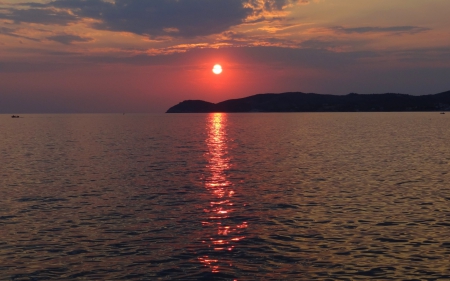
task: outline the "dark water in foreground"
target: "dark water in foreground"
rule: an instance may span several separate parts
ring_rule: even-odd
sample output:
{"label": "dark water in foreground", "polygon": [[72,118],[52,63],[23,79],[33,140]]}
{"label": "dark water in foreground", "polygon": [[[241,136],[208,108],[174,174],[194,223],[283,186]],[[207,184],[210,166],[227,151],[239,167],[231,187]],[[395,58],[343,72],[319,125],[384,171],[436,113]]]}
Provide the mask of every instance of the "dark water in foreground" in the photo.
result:
{"label": "dark water in foreground", "polygon": [[0,280],[371,280],[450,280],[450,116],[436,113],[306,113],[298,114],[98,115],[26,115],[19,120],[0,114]]}

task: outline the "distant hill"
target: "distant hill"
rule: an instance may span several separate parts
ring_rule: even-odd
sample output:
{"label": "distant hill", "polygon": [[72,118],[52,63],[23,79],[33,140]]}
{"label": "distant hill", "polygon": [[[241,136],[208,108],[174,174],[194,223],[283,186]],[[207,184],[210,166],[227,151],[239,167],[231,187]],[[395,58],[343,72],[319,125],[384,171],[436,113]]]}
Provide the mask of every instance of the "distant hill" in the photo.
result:
{"label": "distant hill", "polygon": [[383,94],[357,94],[353,93],[346,95],[325,95],[312,93],[292,92],[277,94],[259,94],[238,99],[233,99],[220,102],[216,104],[200,100],[186,100],[168,109],[166,113],[199,113],[222,112],[382,112],[405,111],[443,111],[450,110],[450,90],[439,94],[416,96],[404,94],[389,93]]}

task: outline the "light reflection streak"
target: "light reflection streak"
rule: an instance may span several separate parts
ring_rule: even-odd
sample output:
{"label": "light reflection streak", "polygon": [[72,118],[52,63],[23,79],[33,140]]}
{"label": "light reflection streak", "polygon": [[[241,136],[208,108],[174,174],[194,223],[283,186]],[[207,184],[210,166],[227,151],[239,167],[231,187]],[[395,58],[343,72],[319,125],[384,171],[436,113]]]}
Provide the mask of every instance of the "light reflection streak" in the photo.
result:
{"label": "light reflection streak", "polygon": [[206,141],[209,153],[207,153],[208,163],[207,167],[210,173],[205,182],[205,186],[210,192],[213,197],[208,206],[204,211],[208,217],[208,221],[202,221],[203,227],[211,227],[215,229],[204,242],[214,253],[218,253],[211,257],[206,255],[198,258],[200,262],[211,269],[214,274],[220,272],[221,266],[232,266],[224,260],[221,260],[219,253],[229,252],[234,250],[237,243],[246,237],[242,235],[242,229],[247,228],[247,222],[239,223],[233,223],[231,217],[236,210],[232,201],[235,191],[232,184],[227,177],[227,173],[230,168],[230,163],[227,133],[226,129],[227,125],[227,115],[223,113],[213,113],[208,116],[207,128],[208,134]]}

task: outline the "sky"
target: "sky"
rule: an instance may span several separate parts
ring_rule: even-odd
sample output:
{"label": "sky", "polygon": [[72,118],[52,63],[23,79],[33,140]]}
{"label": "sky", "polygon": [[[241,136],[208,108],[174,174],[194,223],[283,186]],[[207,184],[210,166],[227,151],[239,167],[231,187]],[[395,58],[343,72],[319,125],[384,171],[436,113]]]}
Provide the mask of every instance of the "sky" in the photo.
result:
{"label": "sky", "polygon": [[[199,99],[212,102],[264,93],[300,92],[343,95],[351,92],[363,94],[394,92],[417,95],[433,94],[450,90],[450,0],[106,0],[0,0],[0,113],[161,113],[181,101]],[[223,73],[217,76],[211,71],[215,63],[223,66]]]}

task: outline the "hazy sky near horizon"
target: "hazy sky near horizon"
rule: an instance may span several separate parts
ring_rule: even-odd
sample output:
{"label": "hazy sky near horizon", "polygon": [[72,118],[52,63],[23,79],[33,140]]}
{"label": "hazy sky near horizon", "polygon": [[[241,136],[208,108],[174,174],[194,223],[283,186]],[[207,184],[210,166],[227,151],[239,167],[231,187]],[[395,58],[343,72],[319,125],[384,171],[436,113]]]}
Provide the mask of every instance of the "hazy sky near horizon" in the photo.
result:
{"label": "hazy sky near horizon", "polygon": [[[261,93],[296,91],[330,94],[398,92],[417,95],[437,93],[450,90],[450,0],[160,0],[0,0],[0,113],[127,112],[163,112],[173,105],[187,99],[199,99],[214,102]],[[217,62],[225,69],[221,75],[214,75],[211,70]]]}

